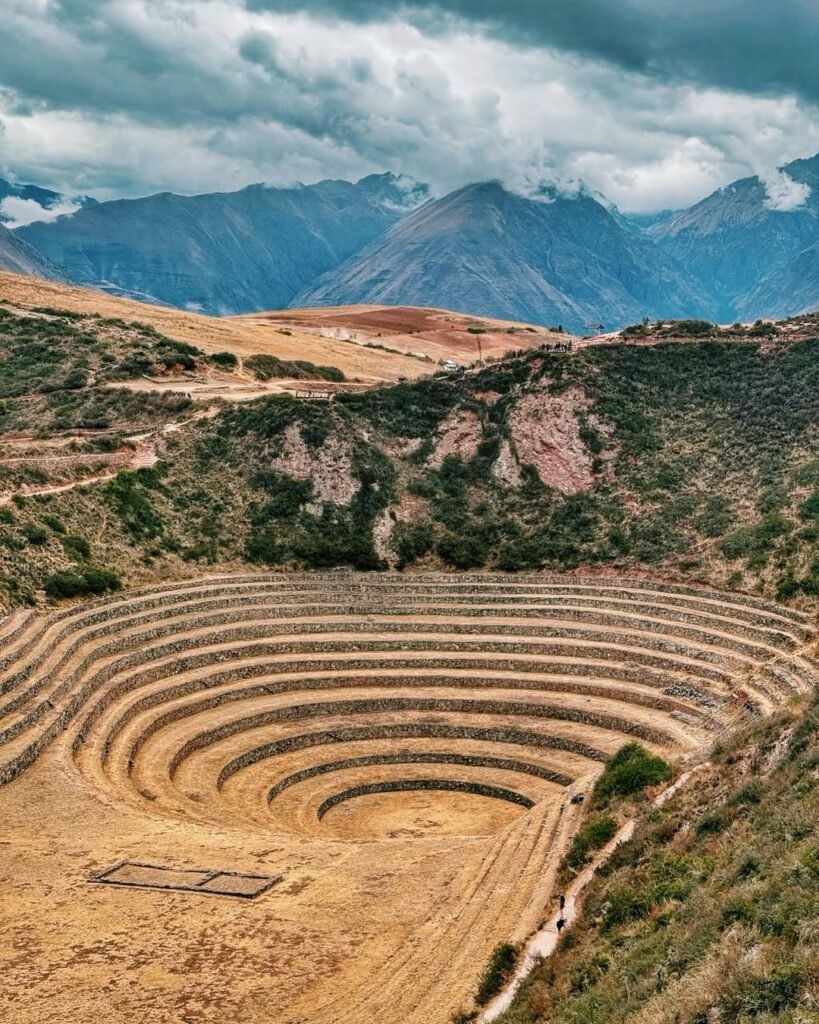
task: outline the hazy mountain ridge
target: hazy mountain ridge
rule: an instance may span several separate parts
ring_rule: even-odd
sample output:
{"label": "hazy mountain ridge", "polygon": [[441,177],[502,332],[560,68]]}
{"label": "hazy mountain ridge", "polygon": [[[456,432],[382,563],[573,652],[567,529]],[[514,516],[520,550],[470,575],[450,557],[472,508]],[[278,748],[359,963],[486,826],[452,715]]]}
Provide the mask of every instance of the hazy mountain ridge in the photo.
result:
{"label": "hazy mountain ridge", "polygon": [[286,306],[298,290],[383,232],[411,206],[426,197],[425,188],[390,175],[373,175],[355,184],[332,180],[282,190],[255,184],[237,192],[187,196],[163,193],[141,199],[106,202],[49,223],[34,223],[17,232],[61,267],[71,280],[103,287],[114,292],[219,314]]}
{"label": "hazy mountain ridge", "polygon": [[744,178],[715,192],[690,208],[648,228],[648,232],[663,250],[685,265],[714,295],[719,305],[721,318],[727,320],[740,316],[751,317],[795,314],[819,306],[819,287],[811,287],[808,281],[798,288],[802,299],[779,296],[774,308],[769,307],[770,287],[764,283],[769,279],[773,282],[803,252],[819,241],[819,155],[810,159],[795,161],[782,169],[788,180],[809,190],[801,203],[790,208],[777,208],[766,184],[758,177]]}
{"label": "hazy mountain ridge", "polygon": [[[50,211],[63,206],[70,206],[83,207],[97,205],[97,200],[90,196],[84,195],[71,196],[33,184],[19,183],[0,178],[0,224],[9,225],[15,223],[15,217],[3,209],[4,203],[7,199],[19,200],[39,206],[44,211]],[[36,210],[31,212],[36,215]]]}

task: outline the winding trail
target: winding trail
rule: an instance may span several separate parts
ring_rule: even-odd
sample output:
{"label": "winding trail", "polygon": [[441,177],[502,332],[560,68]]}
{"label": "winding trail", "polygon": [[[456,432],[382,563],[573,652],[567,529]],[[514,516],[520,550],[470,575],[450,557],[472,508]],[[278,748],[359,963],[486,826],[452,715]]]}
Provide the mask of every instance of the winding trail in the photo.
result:
{"label": "winding trail", "polygon": [[[601,865],[605,863],[616,849],[632,837],[636,826],[636,819],[629,819],[591,863],[576,877],[566,891],[564,910],[555,911],[543,927],[533,934],[527,943],[523,955],[515,972],[504,989],[487,1005],[478,1018],[478,1024],[487,1024],[497,1018],[510,1007],[520,986],[539,962],[554,954],[560,938],[557,923],[561,916],[565,922],[565,929],[572,928],[580,912],[582,893]],[[710,767],[710,762],[705,762],[678,776],[680,777],[652,801],[652,808],[666,804],[692,776]]]}

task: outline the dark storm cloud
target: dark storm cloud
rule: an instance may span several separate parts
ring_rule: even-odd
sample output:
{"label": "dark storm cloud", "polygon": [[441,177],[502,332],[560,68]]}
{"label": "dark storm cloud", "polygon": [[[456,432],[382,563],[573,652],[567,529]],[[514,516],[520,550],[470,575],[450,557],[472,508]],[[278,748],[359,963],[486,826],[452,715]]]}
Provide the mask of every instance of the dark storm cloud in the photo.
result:
{"label": "dark storm cloud", "polygon": [[[14,89],[14,98],[8,105],[18,114],[30,113],[38,104],[47,108],[136,117],[144,123],[168,126],[218,126],[240,119],[272,120],[317,137],[331,136],[342,140],[349,134],[344,120],[355,111],[355,87],[367,81],[368,69],[365,61],[340,61],[319,70],[308,65],[287,67],[279,60],[275,37],[265,32],[247,32],[230,53],[234,66],[226,66],[224,57],[209,63],[194,46],[184,50],[157,31],[145,31],[144,24],[96,16],[111,6],[95,0],[62,0],[53,20],[32,48],[22,48],[12,33],[0,33],[0,82]],[[177,28],[186,28],[182,18]]]}
{"label": "dark storm cloud", "polygon": [[457,18],[509,41],[564,49],[608,62],[628,70],[654,74],[666,80],[683,80],[755,93],[794,92],[814,102],[819,101],[819,3],[815,0],[643,0],[429,0],[415,3],[369,0],[245,0],[249,10],[291,13],[300,11],[352,21],[409,20],[430,29],[437,23],[439,30]]}
{"label": "dark storm cloud", "polygon": [[[219,190],[261,180],[281,184],[391,169],[416,176],[442,192],[471,181],[501,178],[524,190],[543,180],[583,181],[631,210],[686,205],[722,184],[748,173],[764,173],[819,148],[818,71],[812,54],[819,24],[819,1],[783,0],[775,11],[768,0],[588,0],[106,0],[0,0],[0,174],[16,174],[67,190],[109,196],[171,188],[185,192]],[[789,195],[787,182],[772,178],[776,193]]]}

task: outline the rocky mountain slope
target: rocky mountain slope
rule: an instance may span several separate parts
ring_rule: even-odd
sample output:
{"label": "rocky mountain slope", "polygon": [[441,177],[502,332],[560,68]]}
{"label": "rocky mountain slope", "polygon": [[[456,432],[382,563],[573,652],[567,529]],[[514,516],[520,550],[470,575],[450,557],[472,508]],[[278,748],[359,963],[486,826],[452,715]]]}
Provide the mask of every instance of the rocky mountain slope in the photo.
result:
{"label": "rocky mountain slope", "polygon": [[6,271],[59,281],[64,279],[62,273],[40,252],[16,234],[0,224],[0,271]]}
{"label": "rocky mountain slope", "polygon": [[413,212],[351,258],[297,294],[293,306],[332,305],[347,302],[380,302],[398,304],[445,306],[477,314],[553,324],[581,334],[591,322],[618,325],[647,316],[683,316],[693,309],[715,311],[705,288],[696,284],[681,267],[662,255],[649,240],[623,226],[600,202],[584,192],[569,197],[550,190],[536,199],[523,198],[492,182],[468,186]]}
{"label": "rocky mountain slope", "polygon": [[801,251],[794,257],[775,267],[750,290],[736,298],[735,307],[739,316],[748,319],[758,316],[763,309],[768,316],[777,317],[790,316],[819,309],[819,241]]}
{"label": "rocky mountain slope", "polygon": [[[664,251],[686,266],[711,293],[719,304],[719,317],[727,322],[737,316],[753,317],[794,314],[819,306],[819,290],[810,274],[801,277],[804,267],[799,255],[819,241],[819,155],[811,159],[795,161],[782,169],[780,181],[792,195],[790,199],[776,195],[775,185],[767,185],[758,177],[742,179],[717,191],[692,207],[650,227],[649,233]],[[795,288],[795,295],[785,291],[776,297],[775,288],[789,283]],[[775,309],[768,305],[775,298]]]}
{"label": "rocky mountain slope", "polygon": [[424,187],[389,174],[366,178],[355,184],[336,180],[282,190],[255,184],[238,192],[186,197],[165,193],[141,199],[101,203],[47,223],[35,223],[18,230],[18,235],[36,247],[62,268],[69,280],[101,287],[112,293],[212,313],[225,313],[284,307],[303,286],[375,238],[427,195]]}

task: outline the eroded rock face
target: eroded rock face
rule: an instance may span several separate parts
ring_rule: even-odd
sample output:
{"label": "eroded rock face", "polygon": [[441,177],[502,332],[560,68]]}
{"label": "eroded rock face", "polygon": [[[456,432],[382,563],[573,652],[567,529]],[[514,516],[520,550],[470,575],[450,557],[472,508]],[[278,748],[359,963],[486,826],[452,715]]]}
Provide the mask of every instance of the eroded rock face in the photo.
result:
{"label": "eroded rock face", "polygon": [[395,522],[390,509],[384,509],[373,523],[373,546],[377,556],[393,568],[397,560],[393,548],[392,542]]}
{"label": "eroded rock face", "polygon": [[500,450],[492,469],[493,476],[501,484],[507,487],[517,488],[522,484],[522,474],[520,465],[508,439],[504,438],[501,443]]}
{"label": "eroded rock face", "polygon": [[580,427],[576,413],[589,407],[591,403],[581,388],[572,388],[558,395],[536,392],[527,394],[519,400],[509,418],[510,433],[519,462],[531,464],[543,483],[567,496],[589,490],[594,482],[592,468],[592,456],[580,437]]}
{"label": "eroded rock face", "polygon": [[428,461],[429,468],[438,469],[448,455],[456,455],[466,463],[475,456],[482,439],[483,433],[481,422],[474,411],[462,408],[453,410],[440,424],[436,433],[433,452]]}
{"label": "eroded rock face", "polygon": [[317,500],[347,506],[361,487],[354,474],[349,449],[334,435],[330,435],[321,447],[312,450],[304,441],[297,423],[292,423],[285,429],[281,454],[271,463],[273,468],[299,480],[311,479]]}

